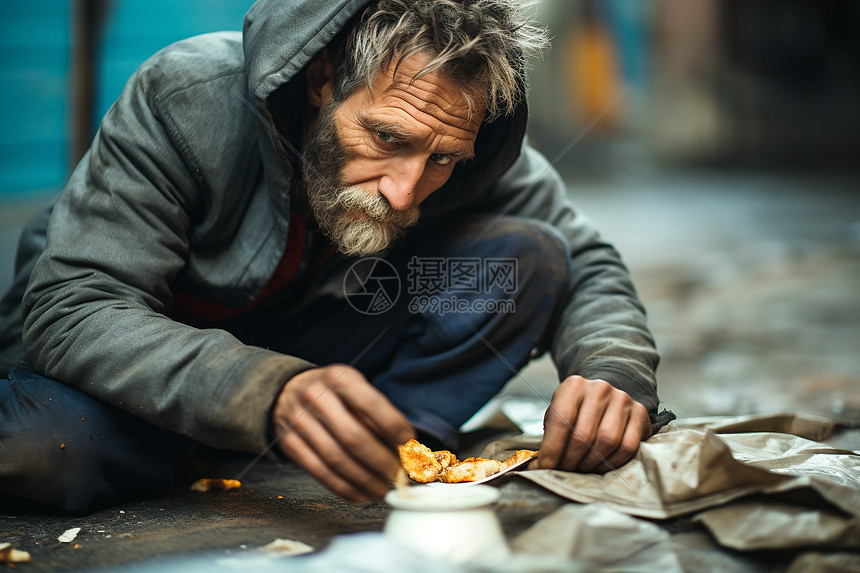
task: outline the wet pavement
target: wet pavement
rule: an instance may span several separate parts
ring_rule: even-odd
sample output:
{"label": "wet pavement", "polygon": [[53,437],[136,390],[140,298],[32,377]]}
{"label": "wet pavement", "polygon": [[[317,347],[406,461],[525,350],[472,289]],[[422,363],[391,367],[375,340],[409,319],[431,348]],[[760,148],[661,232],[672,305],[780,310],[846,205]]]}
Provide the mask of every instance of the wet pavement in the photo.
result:
{"label": "wet pavement", "polygon": [[627,197],[611,210],[585,208],[596,218],[627,257],[649,315],[663,361],[658,374],[660,397],[679,417],[791,411],[830,416],[848,423],[860,424],[860,296],[860,180],[856,177],[697,175],[625,187]]}
{"label": "wet pavement", "polygon": [[[824,415],[845,424],[828,442],[851,449],[860,449],[860,288],[860,180],[856,177],[721,173],[666,173],[644,172],[596,180],[570,179],[574,198],[625,256],[647,308],[663,360],[658,375],[662,403],[680,417],[789,411]],[[188,492],[186,483],[164,498],[119,505],[86,517],[57,515],[29,504],[0,499],[0,539],[30,552],[33,562],[17,566],[25,571],[57,571],[108,568],[154,559],[163,562],[203,551],[223,556],[244,554],[279,538],[296,539],[319,549],[341,534],[381,530],[388,510],[382,502],[356,505],[337,499],[294,466],[261,461],[243,476],[243,487],[235,492]],[[690,570],[724,567],[753,571],[783,571],[795,554],[758,552],[744,554],[717,548],[699,526],[684,518],[660,524],[676,538],[689,540]],[[562,499],[516,477],[501,484],[503,496],[499,512],[504,531],[511,538],[563,503]],[[508,388],[508,393],[549,396],[555,384],[552,365],[541,359]],[[11,258],[7,242],[33,205],[1,206],[3,281]],[[235,477],[248,465],[249,457],[208,458],[207,477]],[[83,528],[72,543],[59,543],[56,537],[73,526]]]}

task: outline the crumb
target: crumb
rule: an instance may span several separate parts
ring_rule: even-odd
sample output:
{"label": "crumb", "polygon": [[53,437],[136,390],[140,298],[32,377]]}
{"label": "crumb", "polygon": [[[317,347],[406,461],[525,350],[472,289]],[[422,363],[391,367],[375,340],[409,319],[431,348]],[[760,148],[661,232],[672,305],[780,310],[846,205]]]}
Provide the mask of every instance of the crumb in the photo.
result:
{"label": "crumb", "polygon": [[8,566],[14,568],[16,563],[30,562],[31,558],[29,553],[26,551],[18,550],[14,549],[11,543],[7,542],[0,543],[0,562],[4,563]]}
{"label": "crumb", "polygon": [[224,491],[240,488],[242,483],[237,480],[231,479],[216,479],[204,478],[193,483],[190,488],[193,491],[205,492],[214,489],[218,489]]}

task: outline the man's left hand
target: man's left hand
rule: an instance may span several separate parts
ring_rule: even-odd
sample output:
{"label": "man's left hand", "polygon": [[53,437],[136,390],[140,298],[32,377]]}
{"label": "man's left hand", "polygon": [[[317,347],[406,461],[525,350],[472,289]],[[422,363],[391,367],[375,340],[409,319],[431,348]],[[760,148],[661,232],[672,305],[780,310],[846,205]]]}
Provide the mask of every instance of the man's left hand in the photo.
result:
{"label": "man's left hand", "polygon": [[630,460],[638,449],[640,442],[651,435],[651,425],[647,409],[624,392],[599,379],[590,380],[579,376],[570,376],[561,383],[554,393],[544,418],[544,435],[538,460],[529,467],[573,471],[602,473],[613,469]]}

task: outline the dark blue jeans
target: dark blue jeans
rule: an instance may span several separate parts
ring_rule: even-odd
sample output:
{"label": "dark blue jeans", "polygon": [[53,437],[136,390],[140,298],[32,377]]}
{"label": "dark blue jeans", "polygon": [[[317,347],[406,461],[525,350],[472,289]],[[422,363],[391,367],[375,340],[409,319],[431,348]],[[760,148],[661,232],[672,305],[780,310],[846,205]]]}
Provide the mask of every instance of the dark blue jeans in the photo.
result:
{"label": "dark blue jeans", "polygon": [[190,450],[191,440],[157,427],[71,387],[39,375],[26,368],[15,368],[6,379],[0,379],[0,492],[43,503],[76,513],[85,513],[124,500],[153,496],[165,493],[172,484],[172,468]]}
{"label": "dark blue jeans", "polygon": [[[471,217],[447,226],[446,233],[420,232],[382,258],[368,258],[344,267],[324,282],[329,288],[309,289],[298,308],[280,312],[276,303],[220,325],[244,342],[299,356],[317,364],[348,363],[359,369],[401,409],[424,438],[436,445],[456,446],[457,428],[492,397],[539,350],[545,348],[568,292],[569,263],[564,239],[548,225],[527,219]],[[8,379],[0,382],[0,491],[80,512],[133,497],[163,493],[171,484],[171,467],[188,448],[189,440],[151,425],[72,388],[25,370],[14,370]]]}

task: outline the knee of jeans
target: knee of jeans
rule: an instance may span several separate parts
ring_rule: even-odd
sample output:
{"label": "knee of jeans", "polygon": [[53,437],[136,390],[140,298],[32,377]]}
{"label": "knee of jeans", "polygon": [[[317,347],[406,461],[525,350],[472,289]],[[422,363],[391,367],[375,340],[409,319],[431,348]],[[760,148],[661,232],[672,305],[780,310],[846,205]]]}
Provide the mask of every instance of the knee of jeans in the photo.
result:
{"label": "knee of jeans", "polygon": [[[8,380],[0,380],[0,451],[4,453],[0,468],[0,491],[75,513],[87,513],[112,501],[118,488],[113,475],[117,456],[114,436],[108,435],[112,426],[104,423],[106,414],[101,411],[96,401],[56,382],[24,370],[15,369]],[[147,473],[143,466],[140,473]]]}
{"label": "knee of jeans", "polygon": [[74,428],[64,427],[63,422],[43,420],[51,426],[39,428],[32,424],[19,425],[16,429],[8,426],[0,437],[5,458],[0,476],[0,490],[15,496],[50,505],[73,513],[85,513],[91,509],[102,482],[98,468],[97,445],[81,435]]}
{"label": "knee of jeans", "polygon": [[517,287],[520,295],[526,290],[545,292],[549,294],[564,291],[570,275],[570,261],[567,241],[555,227],[543,221],[513,217],[502,217],[487,234],[487,240],[498,244],[497,249],[503,256],[516,259]]}

